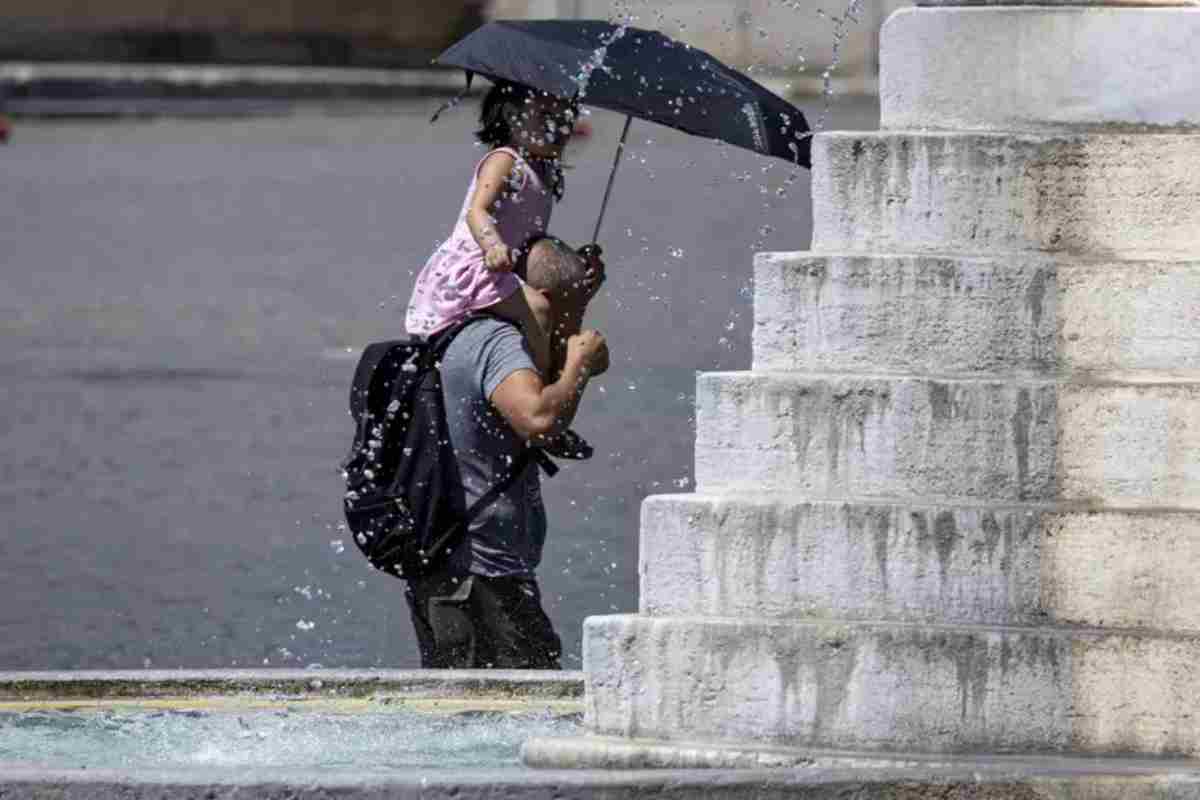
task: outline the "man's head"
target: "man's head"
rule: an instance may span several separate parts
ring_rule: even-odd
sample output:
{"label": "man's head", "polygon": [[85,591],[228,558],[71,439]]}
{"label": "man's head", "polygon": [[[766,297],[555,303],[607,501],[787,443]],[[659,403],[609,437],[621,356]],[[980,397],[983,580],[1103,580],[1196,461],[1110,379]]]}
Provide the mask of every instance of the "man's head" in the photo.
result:
{"label": "man's head", "polygon": [[559,239],[547,236],[538,238],[524,248],[516,266],[517,273],[532,288],[539,291],[554,305],[587,305],[603,277],[596,275],[589,262]]}

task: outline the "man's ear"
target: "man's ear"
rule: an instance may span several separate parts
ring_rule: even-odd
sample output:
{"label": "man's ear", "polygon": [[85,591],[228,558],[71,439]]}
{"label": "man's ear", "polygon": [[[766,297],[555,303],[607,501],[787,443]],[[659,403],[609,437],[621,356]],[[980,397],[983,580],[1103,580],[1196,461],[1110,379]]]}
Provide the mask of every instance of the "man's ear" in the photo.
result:
{"label": "man's ear", "polygon": [[550,312],[554,304],[551,294],[545,290],[530,286],[530,305],[536,311]]}

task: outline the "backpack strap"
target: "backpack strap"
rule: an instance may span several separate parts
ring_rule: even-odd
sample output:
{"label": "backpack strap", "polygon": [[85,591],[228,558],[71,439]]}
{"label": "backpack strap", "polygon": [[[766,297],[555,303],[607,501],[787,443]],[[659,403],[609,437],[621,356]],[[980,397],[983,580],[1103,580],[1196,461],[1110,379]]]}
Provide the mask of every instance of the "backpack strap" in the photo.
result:
{"label": "backpack strap", "polygon": [[457,544],[457,539],[465,534],[470,524],[485,508],[491,504],[523,474],[533,461],[545,468],[547,462],[553,470],[552,475],[559,470],[538,448],[527,447],[518,458],[513,470],[502,480],[498,482],[468,508],[461,519],[453,525],[438,539],[431,546],[431,552],[436,553],[445,549],[452,543]]}
{"label": "backpack strap", "polygon": [[[431,552],[440,552],[465,533],[471,522],[488,506],[513,485],[532,463],[536,463],[550,478],[556,475],[560,469],[540,448],[527,446],[518,457],[513,469],[505,478],[495,484],[467,509],[460,520],[453,525],[431,545]],[[491,318],[514,324],[503,318],[485,311],[474,313],[444,331],[438,333],[429,339],[428,356],[433,364],[438,363],[453,340],[465,327],[482,318]]]}

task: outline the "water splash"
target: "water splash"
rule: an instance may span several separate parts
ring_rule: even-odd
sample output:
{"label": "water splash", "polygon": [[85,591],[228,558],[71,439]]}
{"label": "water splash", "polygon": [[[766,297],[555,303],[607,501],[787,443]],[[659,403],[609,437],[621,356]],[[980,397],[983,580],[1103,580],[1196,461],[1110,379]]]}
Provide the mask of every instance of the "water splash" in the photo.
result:
{"label": "water splash", "polygon": [[605,63],[610,46],[625,36],[629,26],[629,22],[620,22],[611,33],[601,38],[601,44],[593,50],[588,60],[582,64],[579,71],[571,78],[578,88],[577,97],[581,103],[585,100],[592,77],[596,70],[601,70],[607,73],[612,74],[612,68]]}
{"label": "water splash", "polygon": [[[833,82],[833,74],[841,64],[842,56],[842,47],[851,32],[851,25],[857,25],[861,20],[865,0],[848,0],[845,10],[840,16],[828,17],[833,25],[832,53],[829,65],[821,72],[823,105],[822,111],[812,130],[823,130],[830,115],[834,95]],[[824,11],[818,8],[818,15],[826,16]]]}

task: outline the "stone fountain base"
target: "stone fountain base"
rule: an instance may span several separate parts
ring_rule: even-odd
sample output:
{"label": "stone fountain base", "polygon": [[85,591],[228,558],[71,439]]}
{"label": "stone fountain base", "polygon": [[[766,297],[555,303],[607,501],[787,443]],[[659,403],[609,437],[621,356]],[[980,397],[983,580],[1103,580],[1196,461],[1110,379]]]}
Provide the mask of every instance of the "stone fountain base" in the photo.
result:
{"label": "stone fountain base", "polygon": [[[700,770],[749,770],[814,777],[855,769],[874,780],[922,775],[929,782],[958,779],[966,773],[991,780],[1003,776],[1029,782],[1053,778],[1076,780],[1082,785],[1106,777],[1116,782],[1118,778],[1172,780],[1196,784],[1196,794],[1178,795],[1200,797],[1200,759],[1157,759],[1114,756],[1092,757],[1021,754],[941,754],[910,752],[878,752],[757,745],[738,745],[725,742],[669,741],[612,736],[588,735],[578,737],[532,738],[523,745],[521,756],[524,764],[537,769]],[[1139,795],[1112,794],[1113,798]]]}

